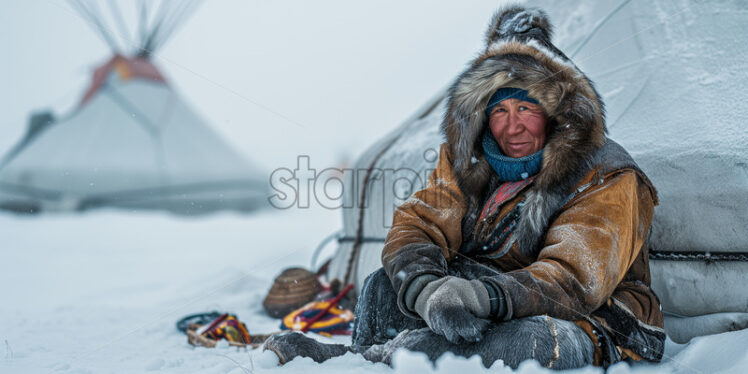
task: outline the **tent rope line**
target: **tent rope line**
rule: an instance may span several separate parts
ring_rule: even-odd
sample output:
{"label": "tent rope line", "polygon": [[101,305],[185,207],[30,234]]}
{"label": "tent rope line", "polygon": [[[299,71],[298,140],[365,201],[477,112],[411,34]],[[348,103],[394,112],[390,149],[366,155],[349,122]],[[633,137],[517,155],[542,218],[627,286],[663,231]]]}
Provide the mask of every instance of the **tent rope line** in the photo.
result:
{"label": "tent rope line", "polygon": [[[344,279],[344,284],[346,285],[350,283],[351,275],[354,265],[357,261],[363,241],[361,240],[364,236],[363,229],[363,224],[365,213],[365,209],[361,208],[359,211],[358,223],[356,235],[348,262],[346,268]],[[363,182],[363,186],[360,197],[360,202],[365,202],[367,189],[372,172],[377,163],[380,159],[402,135],[402,133],[400,133],[387,143],[376,155],[367,169]]]}
{"label": "tent rope line", "polygon": [[[156,56],[157,59],[164,61],[181,69],[237,97],[294,125],[303,129],[307,128],[305,125],[253,99],[248,97],[229,87],[215,81],[177,62],[162,56]],[[145,49],[146,46],[142,44],[145,40],[138,42],[131,40],[123,40],[126,44],[133,45],[137,48],[138,56],[151,58],[153,54],[155,46],[151,46],[151,49]],[[138,32],[145,35],[147,32],[144,18],[147,19],[147,15],[141,14],[140,30]],[[87,22],[87,16],[74,6],[73,13]],[[157,44],[161,45],[164,44],[166,37],[161,37]],[[103,30],[113,34],[112,29],[104,25]],[[177,24],[174,20],[172,28],[176,30]],[[98,29],[92,25],[93,29],[98,32]],[[117,48],[111,47],[112,50],[117,51]],[[169,35],[173,34],[174,30],[171,30]],[[184,18],[177,18],[182,22]],[[141,34],[140,39],[145,39]],[[194,9],[189,11],[194,13]],[[194,6],[195,10],[198,7]],[[62,9],[68,11],[63,7]]]}
{"label": "tent rope line", "polygon": [[340,243],[347,242],[355,242],[356,240],[360,240],[360,241],[365,243],[370,242],[379,242],[384,243],[385,239],[384,238],[372,237],[363,237],[359,238],[350,236],[343,236],[338,239],[339,244]]}
{"label": "tent rope line", "polygon": [[701,252],[697,251],[687,251],[683,252],[667,251],[650,251],[649,256],[650,259],[658,260],[679,261],[702,261],[707,263],[716,262],[748,262],[748,252],[713,252],[705,251]]}
{"label": "tent rope line", "polygon": [[343,235],[343,230],[337,230],[323,239],[318,245],[313,253],[310,263],[310,268],[313,271],[318,271],[321,269],[317,267],[317,262],[320,255],[323,249],[331,242],[336,239],[338,243],[340,243],[340,239]]}
{"label": "tent rope line", "polygon": [[640,95],[645,89],[648,85],[651,79],[651,75],[647,75],[644,80],[640,85],[635,95],[636,95],[634,99],[629,102],[623,109],[616,119],[614,123],[607,123],[608,128],[610,128],[617,123],[619,119],[629,112],[630,108],[634,107],[634,104],[638,102]]}
{"label": "tent rope line", "polygon": [[101,16],[95,14],[95,9],[91,8],[97,3],[92,2],[92,7],[88,6],[80,0],[68,0],[68,2],[99,36],[113,51],[119,51],[120,49],[116,41],[107,30],[109,29],[100,21]]}
{"label": "tent rope line", "polygon": [[[649,258],[656,260],[681,261],[698,261],[710,263],[711,262],[732,262],[739,261],[748,262],[748,252],[721,252],[699,251],[684,251],[680,252],[672,251],[665,251],[649,250]],[[364,243],[385,243],[387,239],[379,237],[360,237],[343,236],[337,239],[339,243],[345,242],[358,241]]]}
{"label": "tent rope line", "polygon": [[[353,241],[353,245],[344,276],[344,284],[348,283],[350,279],[354,264],[357,263],[362,243],[384,241],[377,238],[369,238],[364,236],[363,231],[363,223],[365,211],[362,206],[358,212],[359,216],[357,222],[356,237],[350,237],[342,235],[337,239],[339,243],[349,241]],[[366,202],[366,188],[369,184],[370,176],[376,164],[380,159],[402,136],[405,132],[401,132],[395,136],[377,153],[372,161],[369,165],[363,182],[363,186],[359,202]],[[416,112],[417,114],[404,122],[409,123],[414,119],[422,120],[441,104],[445,97],[444,93],[440,93],[436,97],[431,99],[427,104]]]}
{"label": "tent rope line", "polygon": [[622,0],[622,2],[615,8],[604,18],[596,25],[593,28],[593,29],[580,44],[571,54],[571,58],[574,58],[584,47],[597,33],[608,21],[626,5],[632,0]]}

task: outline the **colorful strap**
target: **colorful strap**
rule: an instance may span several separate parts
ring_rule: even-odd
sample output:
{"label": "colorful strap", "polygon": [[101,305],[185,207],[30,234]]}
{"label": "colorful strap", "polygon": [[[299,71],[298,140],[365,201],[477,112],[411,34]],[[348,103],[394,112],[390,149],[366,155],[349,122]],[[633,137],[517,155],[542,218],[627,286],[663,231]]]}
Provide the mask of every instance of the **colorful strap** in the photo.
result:
{"label": "colorful strap", "polygon": [[506,182],[499,186],[494,192],[491,197],[484,206],[478,220],[481,220],[490,215],[495,213],[500,207],[502,205],[513,198],[534,180],[535,175],[524,180],[512,182]]}

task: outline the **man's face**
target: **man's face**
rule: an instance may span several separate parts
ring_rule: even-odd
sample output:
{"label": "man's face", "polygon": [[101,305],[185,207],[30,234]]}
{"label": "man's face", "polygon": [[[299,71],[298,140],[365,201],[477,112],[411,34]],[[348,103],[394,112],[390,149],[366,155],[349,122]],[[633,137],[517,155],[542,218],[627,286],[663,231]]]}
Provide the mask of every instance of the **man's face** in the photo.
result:
{"label": "man's face", "polygon": [[489,124],[490,130],[502,151],[507,157],[518,158],[528,156],[541,150],[545,143],[546,131],[545,126],[547,122],[540,106],[529,102],[515,99],[505,99],[493,108],[489,118]]}

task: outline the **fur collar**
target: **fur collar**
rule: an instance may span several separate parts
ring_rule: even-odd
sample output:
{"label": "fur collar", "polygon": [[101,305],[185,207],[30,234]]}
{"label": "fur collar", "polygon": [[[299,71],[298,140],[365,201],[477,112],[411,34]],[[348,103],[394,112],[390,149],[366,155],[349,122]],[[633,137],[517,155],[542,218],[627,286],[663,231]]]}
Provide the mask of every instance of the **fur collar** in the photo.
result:
{"label": "fur collar", "polygon": [[486,49],[458,78],[449,90],[447,108],[442,128],[454,159],[454,169],[460,188],[467,195],[469,211],[479,209],[494,174],[481,149],[480,138],[487,121],[484,110],[492,94],[501,87],[515,87],[527,90],[532,97],[538,100],[548,119],[549,130],[544,152],[543,164],[528,194],[512,239],[501,252],[505,253],[515,241],[522,253],[533,254],[547,228],[550,219],[562,206],[565,199],[581,177],[592,168],[594,155],[606,142],[604,105],[592,82],[560,51],[550,41],[552,30],[546,14],[541,10],[514,6],[498,11],[494,16],[486,33]]}

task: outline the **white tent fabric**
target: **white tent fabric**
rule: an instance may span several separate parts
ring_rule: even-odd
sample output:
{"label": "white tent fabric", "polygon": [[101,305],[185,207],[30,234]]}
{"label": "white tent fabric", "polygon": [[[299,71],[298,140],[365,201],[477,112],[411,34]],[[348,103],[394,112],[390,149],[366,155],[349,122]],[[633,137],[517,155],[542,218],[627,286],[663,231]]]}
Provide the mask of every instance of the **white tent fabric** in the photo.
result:
{"label": "white tent fabric", "polygon": [[[704,334],[745,327],[748,314],[748,288],[743,286],[748,269],[748,129],[748,92],[745,88],[748,63],[743,53],[748,37],[744,6],[738,2],[659,1],[649,2],[624,0],[607,2],[587,1],[564,2],[538,1],[536,5],[547,11],[556,28],[555,41],[595,83],[606,104],[609,136],[624,146],[649,176],[659,191],[660,205],[656,208],[651,239],[652,250],[662,255],[651,261],[652,285],[669,317],[713,316],[716,322],[700,330]],[[347,185],[356,189],[354,207],[343,211],[343,238],[330,266],[331,277],[354,282],[359,291],[366,276],[381,266],[380,253],[391,221],[394,207],[423,185],[423,175],[436,164],[422,156],[443,142],[439,129],[445,105],[442,92],[414,116],[365,152],[354,165],[356,169],[372,170],[369,184]],[[686,340],[692,336],[678,329],[690,324],[669,320],[666,325],[670,332]],[[376,178],[385,170],[404,170],[399,178]],[[741,314],[743,323],[726,323],[724,317],[736,321],[735,313]]]}
{"label": "white tent fabric", "polygon": [[249,211],[263,206],[267,195],[267,180],[262,172],[233,150],[164,82],[122,76],[118,69],[113,69],[96,93],[69,116],[53,122],[31,139],[6,157],[0,165],[0,207],[21,211],[70,211],[102,206],[113,206],[134,209],[162,209],[185,214],[197,214],[222,209]]}

